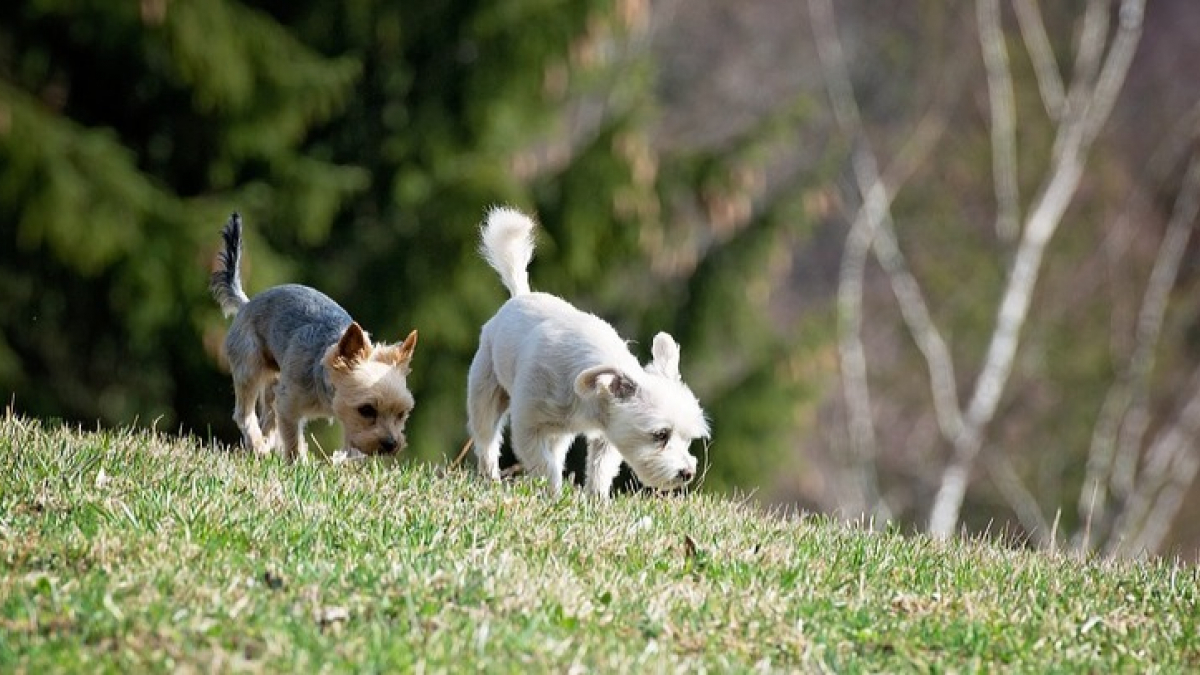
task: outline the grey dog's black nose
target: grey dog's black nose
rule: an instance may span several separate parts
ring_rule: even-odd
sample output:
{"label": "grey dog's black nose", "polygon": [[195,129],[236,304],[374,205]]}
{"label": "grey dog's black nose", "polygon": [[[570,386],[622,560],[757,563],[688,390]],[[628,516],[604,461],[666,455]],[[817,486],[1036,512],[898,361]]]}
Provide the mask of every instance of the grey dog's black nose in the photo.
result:
{"label": "grey dog's black nose", "polygon": [[385,453],[389,453],[395,452],[398,447],[398,444],[394,437],[389,436],[382,439],[380,443],[381,450]]}
{"label": "grey dog's black nose", "polygon": [[678,478],[686,482],[690,482],[693,478],[695,474],[693,470],[688,468],[684,468],[679,470],[678,474]]}

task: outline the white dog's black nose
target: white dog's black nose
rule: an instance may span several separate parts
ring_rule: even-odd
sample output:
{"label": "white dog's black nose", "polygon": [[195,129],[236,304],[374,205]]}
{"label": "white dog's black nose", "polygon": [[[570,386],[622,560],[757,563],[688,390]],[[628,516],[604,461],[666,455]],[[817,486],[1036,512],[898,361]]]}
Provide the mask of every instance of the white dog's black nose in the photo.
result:
{"label": "white dog's black nose", "polygon": [[689,482],[693,479],[695,474],[693,470],[688,468],[679,469],[678,476],[679,479],[685,482]]}
{"label": "white dog's black nose", "polygon": [[382,452],[389,454],[397,450],[398,444],[394,438],[389,436],[384,438],[380,441],[380,445]]}

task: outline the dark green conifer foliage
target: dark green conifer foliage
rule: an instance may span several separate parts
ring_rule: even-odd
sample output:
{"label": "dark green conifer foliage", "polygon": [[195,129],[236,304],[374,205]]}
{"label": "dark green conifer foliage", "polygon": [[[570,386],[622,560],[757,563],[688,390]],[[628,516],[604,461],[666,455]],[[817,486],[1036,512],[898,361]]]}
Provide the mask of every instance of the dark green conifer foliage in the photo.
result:
{"label": "dark green conifer foliage", "polygon": [[23,411],[105,423],[158,420],[203,431],[209,424],[227,426],[226,387],[201,342],[205,337],[211,348],[213,307],[205,296],[205,274],[221,222],[232,208],[243,209],[251,223],[256,283],[286,276],[260,236],[285,229],[312,240],[323,238],[341,201],[366,184],[363,170],[319,160],[302,151],[308,129],[337,112],[349,95],[359,67],[351,58],[325,58],[300,42],[270,17],[241,3],[203,0],[131,3],[49,1],[7,3],[0,10],[0,215],[4,243],[0,247],[0,285],[6,289],[0,308],[0,379]]}
{"label": "dark green conifer foliage", "polygon": [[[778,281],[777,254],[808,235],[809,224],[796,194],[761,196],[733,233],[714,230],[703,195],[735,195],[746,187],[730,177],[770,160],[763,148],[796,141],[787,120],[770,120],[719,151],[665,153],[653,145],[655,71],[647,53],[623,49],[624,18],[611,0],[472,2],[152,0],[130,3],[49,1],[8,4],[0,9],[0,281],[0,389],[14,392],[20,411],[113,424],[139,419],[234,439],[231,385],[215,359],[226,324],[206,292],[206,280],[223,221],[236,208],[247,218],[244,278],[249,294],[288,280],[317,286],[345,306],[378,340],[397,341],[414,327],[421,333],[411,383],[419,404],[409,428],[411,453],[426,460],[452,456],[465,440],[465,375],[481,325],[505,300],[505,290],[477,253],[477,227],[489,205],[508,202],[537,214],[541,224],[532,282],[610,320],[643,360],[656,331],[669,330],[683,343],[683,371],[714,420],[709,487],[752,486],[796,444],[797,420],[810,403],[803,362],[828,336],[770,322],[771,307],[746,289]],[[662,260],[682,254],[691,265],[664,265]]]}

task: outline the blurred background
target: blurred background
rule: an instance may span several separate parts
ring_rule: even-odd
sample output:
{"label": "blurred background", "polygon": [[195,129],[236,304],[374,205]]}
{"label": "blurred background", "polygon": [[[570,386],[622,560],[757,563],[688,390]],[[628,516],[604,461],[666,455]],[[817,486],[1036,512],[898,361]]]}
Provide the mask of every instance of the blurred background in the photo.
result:
{"label": "blurred background", "polygon": [[1197,555],[1200,503],[1200,333],[1196,225],[1200,104],[1200,5],[1192,0],[1095,0],[878,3],[867,0],[553,0],[459,1],[17,0],[0,6],[0,393],[17,413],[96,427],[135,424],[233,443],[232,391],[219,351],[227,324],[205,289],[224,221],[238,209],[248,225],[243,272],[249,294],[286,281],[315,285],[337,300],[378,339],[396,341],[416,327],[421,335],[411,384],[419,404],[409,428],[410,461],[447,462],[465,442],[465,380],[480,327],[507,296],[475,251],[484,208],[506,202],[534,212],[542,226],[532,282],[610,320],[644,360],[655,331],[668,330],[681,342],[684,375],[711,415],[714,431],[703,488],[940,535],[985,532],[1024,545],[1117,556]]}

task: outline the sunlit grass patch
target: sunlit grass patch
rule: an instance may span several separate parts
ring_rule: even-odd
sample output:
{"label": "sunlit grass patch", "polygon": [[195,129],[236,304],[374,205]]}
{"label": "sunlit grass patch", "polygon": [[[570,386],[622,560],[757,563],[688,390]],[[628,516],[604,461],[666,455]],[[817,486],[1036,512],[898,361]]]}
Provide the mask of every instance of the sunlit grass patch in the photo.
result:
{"label": "sunlit grass patch", "polygon": [[0,425],[0,672],[98,669],[314,671],[318,669],[564,671],[575,665],[598,670],[884,670],[1009,667],[1021,670],[1175,670],[1200,667],[1195,568],[1167,562],[1108,564],[1028,552],[979,542],[936,542],[920,536],[865,531],[821,518],[765,514],[748,503],[707,495],[629,495],[601,504],[573,490],[554,500],[528,479],[488,485],[469,472],[406,463],[292,466],[157,433],[130,430],[83,432],[9,416]]}

